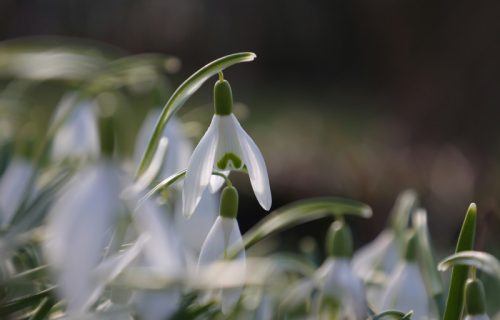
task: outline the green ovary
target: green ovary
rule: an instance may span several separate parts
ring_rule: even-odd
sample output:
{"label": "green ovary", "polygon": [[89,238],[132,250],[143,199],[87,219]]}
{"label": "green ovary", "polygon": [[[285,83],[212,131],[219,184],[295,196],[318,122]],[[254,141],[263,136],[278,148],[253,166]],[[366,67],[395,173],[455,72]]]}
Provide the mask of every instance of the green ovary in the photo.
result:
{"label": "green ovary", "polygon": [[225,153],[217,163],[217,168],[223,170],[230,168],[238,169],[242,167],[242,161],[238,156],[233,153]]}

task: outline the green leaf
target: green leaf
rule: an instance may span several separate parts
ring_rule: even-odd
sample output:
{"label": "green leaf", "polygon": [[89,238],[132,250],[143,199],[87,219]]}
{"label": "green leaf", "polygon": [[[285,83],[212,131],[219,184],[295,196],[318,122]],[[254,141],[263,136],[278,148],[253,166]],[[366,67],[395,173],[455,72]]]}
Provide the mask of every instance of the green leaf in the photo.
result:
{"label": "green leaf", "polygon": [[7,315],[12,313],[18,311],[25,309],[25,308],[34,306],[40,302],[43,299],[53,294],[55,287],[50,288],[35,294],[28,296],[15,299],[0,305],[0,315]]}
{"label": "green leaf", "polygon": [[436,267],[436,263],[434,257],[427,221],[427,212],[423,209],[419,209],[412,215],[412,224],[416,232],[418,242],[420,257],[419,262],[421,265],[428,290],[434,299],[438,308],[440,315],[442,316],[444,312],[444,289],[441,277]]}
{"label": "green leaf", "polygon": [[137,171],[136,177],[140,176],[148,167],[152,159],[164,128],[169,120],[182,106],[200,87],[204,82],[214,75],[231,66],[238,63],[253,61],[256,56],[254,53],[248,52],[243,52],[225,56],[210,63],[198,70],[179,86],[169,99],[164,107],[150,140]]}
{"label": "green leaf", "polygon": [[[263,219],[246,233],[243,237],[244,248],[248,248],[271,234],[290,228],[299,224],[329,216],[335,216],[348,214],[368,218],[372,216],[372,211],[370,207],[360,202],[356,201],[332,197],[327,197],[323,198],[314,198],[295,202],[276,210]],[[239,252],[242,248],[239,248],[235,253]]]}
{"label": "green leaf", "polygon": [[438,268],[441,271],[445,271],[451,267],[460,266],[467,266],[476,268],[499,279],[500,279],[500,262],[497,258],[490,254],[485,252],[475,251],[463,251],[449,256],[444,259],[439,263]]}
{"label": "green leaf", "polygon": [[53,306],[54,306],[54,300],[51,300],[53,299],[45,297],[41,302],[38,307],[34,312],[32,316],[28,319],[31,320],[42,320],[47,319]]}
{"label": "green leaf", "polygon": [[[449,290],[443,320],[455,320],[460,318],[463,307],[464,286],[468,276],[468,266],[459,265],[453,266]],[[473,249],[475,237],[477,213],[477,209],[475,204],[471,203],[466,214],[457,243],[455,252],[468,251]]]}

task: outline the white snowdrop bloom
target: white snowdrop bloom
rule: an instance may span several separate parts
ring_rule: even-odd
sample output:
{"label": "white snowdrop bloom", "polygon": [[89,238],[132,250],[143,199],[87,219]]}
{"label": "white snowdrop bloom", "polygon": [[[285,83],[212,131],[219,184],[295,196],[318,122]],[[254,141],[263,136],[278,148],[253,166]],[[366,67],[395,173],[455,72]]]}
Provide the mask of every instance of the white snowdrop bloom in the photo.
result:
{"label": "white snowdrop bloom", "polygon": [[344,258],[337,258],[329,257],[323,264],[319,270],[318,280],[321,286],[323,295],[334,298],[339,304],[341,309],[338,317],[342,319],[364,319],[367,314],[367,309],[365,301],[365,294],[362,282],[353,272],[350,259]]}
{"label": "white snowdrop bloom", "polygon": [[352,241],[352,235],[350,229],[344,222],[336,221],[330,227],[327,237],[327,247],[329,252],[329,256],[315,274],[315,280],[321,292],[323,303],[318,307],[322,308],[324,302],[334,301],[338,306],[336,318],[357,320],[366,318],[368,309],[366,304],[364,287],[360,279],[354,274],[351,264],[351,260],[353,248]]}
{"label": "white snowdrop bloom", "polygon": [[[186,169],[193,149],[193,147],[191,143],[184,133],[180,121],[174,117],[170,119],[165,128],[162,135],[166,140],[167,145],[166,150],[164,155],[155,153],[155,157],[163,157],[159,175],[160,178],[166,178],[182,170]],[[159,110],[153,110],[148,113],[138,134],[135,145],[134,158],[134,163],[139,164],[141,160],[155,126],[159,118],[161,111]],[[154,158],[151,162],[155,162]]]}
{"label": "white snowdrop bloom", "polygon": [[265,210],[269,210],[272,202],[268,176],[266,166],[262,154],[254,142],[243,129],[232,112],[232,95],[228,81],[220,80],[215,83],[214,96],[215,114],[207,131],[195,149],[188,166],[183,188],[183,211],[186,216],[190,217],[198,204],[204,191],[209,183],[213,170],[226,171],[242,169],[246,166],[252,187],[259,203]]}
{"label": "white snowdrop bloom", "polygon": [[403,312],[407,312],[413,309],[413,315],[412,319],[418,320],[423,319],[428,319],[431,312],[430,302],[427,293],[424,280],[418,264],[416,260],[417,240],[415,234],[411,234],[407,242],[404,260],[400,262],[395,271],[391,274],[389,282],[382,295],[380,311],[391,309],[399,310]]}
{"label": "white snowdrop bloom", "polygon": [[369,280],[375,273],[380,272],[384,274],[390,274],[394,270],[400,259],[400,249],[393,231],[389,229],[386,229],[379,234],[375,239],[358,250],[353,256],[352,263],[354,272],[363,280]]}
{"label": "white snowdrop bloom", "polygon": [[[207,237],[202,247],[198,262],[198,266],[199,270],[209,264],[226,258],[229,251],[233,248],[239,248],[243,247],[243,241],[239,227],[236,219],[238,203],[238,195],[235,187],[226,187],[223,191],[221,196],[220,215],[216,220]],[[238,301],[240,297],[242,288],[226,288],[221,290],[221,309],[223,313],[228,313]],[[236,277],[245,278],[246,274],[246,255],[244,250],[241,250],[234,261],[238,262],[238,269],[234,275]]]}
{"label": "white snowdrop bloom", "polygon": [[[182,277],[186,271],[184,258],[178,237],[166,212],[164,212],[151,201],[145,201],[138,207],[133,216],[136,227],[140,234],[149,238],[144,248],[142,265],[152,269],[153,272],[170,277]],[[182,291],[179,286],[175,285],[170,288],[152,291],[144,290],[136,293],[133,298],[133,303],[141,318],[146,320],[167,319],[176,311],[181,300]]]}
{"label": "white snowdrop bloom", "polygon": [[20,157],[14,157],[8,165],[0,180],[0,223],[2,228],[9,225],[14,215],[20,206],[31,178],[34,173],[34,168],[31,162]]}
{"label": "white snowdrop bloom", "polygon": [[97,282],[94,273],[103,256],[105,247],[109,240],[109,235],[121,209],[119,201],[120,183],[120,174],[114,163],[106,161],[102,161],[85,168],[72,178],[65,190],[55,202],[50,210],[48,217],[46,239],[44,246],[44,252],[57,280],[59,294],[66,299],[68,314],[78,315],[83,314],[98,297],[100,292],[97,288],[102,288]]}
{"label": "white snowdrop bloom", "polygon": [[[179,235],[182,242],[186,248],[191,250],[197,257],[206,238],[218,215],[219,209],[219,205],[220,193],[212,193],[207,187],[202,196],[199,204],[196,208],[192,217],[188,219],[182,213],[182,203],[181,194],[175,202],[174,223],[176,231]],[[196,228],[196,232],[192,231]]]}
{"label": "white snowdrop bloom", "polygon": [[57,123],[63,121],[56,133],[52,142],[51,155],[54,160],[58,161],[66,159],[77,159],[96,158],[99,154],[100,146],[97,120],[95,113],[95,102],[90,100],[84,100],[78,101],[79,96],[75,93],[71,93],[64,96],[61,101],[54,116],[53,123]]}

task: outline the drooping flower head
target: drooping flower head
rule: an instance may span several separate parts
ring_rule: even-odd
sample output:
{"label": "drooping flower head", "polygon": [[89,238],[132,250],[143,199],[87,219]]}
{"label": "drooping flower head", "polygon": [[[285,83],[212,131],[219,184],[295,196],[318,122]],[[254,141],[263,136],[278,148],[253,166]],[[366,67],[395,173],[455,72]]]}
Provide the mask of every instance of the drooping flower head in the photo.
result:
{"label": "drooping flower head", "polygon": [[232,94],[230,84],[225,80],[220,79],[214,86],[214,98],[215,114],[207,131],[195,149],[188,166],[183,189],[183,213],[188,217],[192,215],[200,200],[202,193],[208,185],[213,170],[226,171],[247,169],[252,187],[259,203],[265,210],[269,210],[272,202],[268,176],[266,166],[262,154],[254,142],[243,129],[232,112]]}
{"label": "drooping flower head", "polygon": [[[202,247],[198,262],[198,268],[200,269],[207,265],[216,261],[228,258],[228,254],[233,248],[243,248],[243,241],[239,227],[236,218],[238,207],[238,195],[237,191],[234,187],[229,186],[222,191],[220,207],[220,213],[208,235]],[[221,308],[223,313],[229,312],[238,301],[242,290],[241,288],[221,289]],[[237,276],[245,278],[246,269],[246,255],[244,250],[241,250],[236,257],[235,260],[238,264]]]}
{"label": "drooping flower head", "polygon": [[413,315],[412,319],[428,319],[431,312],[430,304],[423,277],[417,262],[417,238],[415,232],[411,232],[407,235],[407,239],[403,259],[399,264],[391,276],[388,284],[382,296],[380,310],[385,310],[394,309],[406,312],[413,310]]}

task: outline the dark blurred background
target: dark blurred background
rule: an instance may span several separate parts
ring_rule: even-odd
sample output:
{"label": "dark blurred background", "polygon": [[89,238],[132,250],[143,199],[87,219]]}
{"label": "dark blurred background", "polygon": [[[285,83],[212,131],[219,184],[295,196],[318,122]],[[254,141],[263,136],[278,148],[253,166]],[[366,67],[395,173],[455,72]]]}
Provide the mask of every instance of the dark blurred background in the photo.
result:
{"label": "dark blurred background", "polygon": [[[413,187],[421,196],[422,205],[428,209],[432,236],[440,246],[448,248],[452,245],[468,204],[477,201],[481,219],[478,248],[485,249],[498,242],[500,174],[498,167],[500,129],[498,125],[500,96],[500,2],[490,1],[404,0],[269,1],[123,0],[95,1],[60,0],[0,0],[0,40],[29,36],[52,35],[91,39],[118,47],[129,53],[158,52],[179,56],[183,68],[170,80],[175,86],[201,66],[218,57],[237,51],[254,51],[258,57],[255,62],[230,68],[226,75],[232,82],[235,99],[246,104],[251,112],[243,122],[262,150],[268,163],[275,207],[304,197],[334,195],[358,199],[371,205],[375,214],[370,222],[352,219],[359,243],[369,242],[382,228],[398,191]],[[242,201],[244,213],[240,217],[244,230],[264,215],[250,192]],[[210,102],[211,85],[207,85],[188,104],[192,107]],[[295,233],[323,232],[329,225],[323,221],[306,225]],[[237,183],[248,190],[248,180],[237,177]]]}

